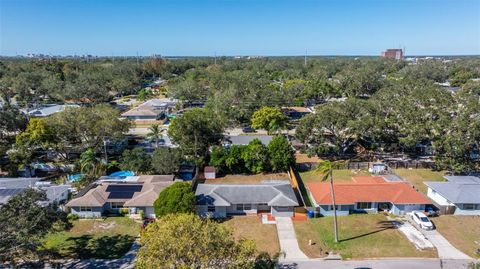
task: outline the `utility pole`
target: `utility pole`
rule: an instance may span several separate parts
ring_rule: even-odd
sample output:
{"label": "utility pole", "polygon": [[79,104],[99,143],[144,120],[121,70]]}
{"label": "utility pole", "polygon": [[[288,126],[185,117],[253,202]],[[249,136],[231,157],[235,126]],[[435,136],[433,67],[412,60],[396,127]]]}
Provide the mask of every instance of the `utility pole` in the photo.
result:
{"label": "utility pole", "polygon": [[139,64],[139,59],[138,50],[136,53],[137,63],[137,67]]}
{"label": "utility pole", "polygon": [[214,53],[214,64],[216,65],[217,64],[216,51]]}

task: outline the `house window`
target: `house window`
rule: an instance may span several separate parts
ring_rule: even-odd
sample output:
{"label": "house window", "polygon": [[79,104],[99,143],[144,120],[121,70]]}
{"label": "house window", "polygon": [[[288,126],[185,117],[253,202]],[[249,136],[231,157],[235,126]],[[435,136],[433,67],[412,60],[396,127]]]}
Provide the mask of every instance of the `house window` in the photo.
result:
{"label": "house window", "polygon": [[92,208],[90,207],[79,207],[79,211],[82,212],[91,212],[92,210]]}
{"label": "house window", "polygon": [[110,205],[112,209],[118,209],[122,208],[124,203],[122,202],[111,202]]}
{"label": "house window", "polygon": [[[328,210],[333,210],[333,205],[329,205],[328,208]],[[339,206],[337,205],[335,205],[335,210],[338,210],[339,208]]]}
{"label": "house window", "polygon": [[464,210],[475,210],[476,208],[476,204],[464,204],[463,207]]}
{"label": "house window", "polygon": [[370,202],[360,202],[358,203],[357,204],[357,209],[368,209],[372,208],[372,203]]}
{"label": "house window", "polygon": [[252,208],[251,209],[251,204],[237,204],[236,206],[236,210],[238,211],[251,210]]}
{"label": "house window", "polygon": [[207,209],[208,212],[215,212],[215,206],[208,206]]}

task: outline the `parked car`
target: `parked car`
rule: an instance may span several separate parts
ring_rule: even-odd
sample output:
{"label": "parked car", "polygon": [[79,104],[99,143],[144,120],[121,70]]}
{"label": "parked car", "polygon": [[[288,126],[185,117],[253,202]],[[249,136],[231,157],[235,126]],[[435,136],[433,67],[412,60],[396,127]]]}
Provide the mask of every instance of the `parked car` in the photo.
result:
{"label": "parked car", "polygon": [[244,133],[254,133],[257,131],[253,128],[248,126],[247,127],[243,127],[242,130]]}
{"label": "parked car", "polygon": [[433,224],[427,216],[422,212],[421,212],[416,211],[412,212],[412,218],[415,223],[421,228],[425,230],[430,230],[434,229],[434,225]]}
{"label": "parked car", "polygon": [[156,220],[154,219],[146,219],[143,221],[142,228],[143,229],[145,229],[149,224],[154,222]]}

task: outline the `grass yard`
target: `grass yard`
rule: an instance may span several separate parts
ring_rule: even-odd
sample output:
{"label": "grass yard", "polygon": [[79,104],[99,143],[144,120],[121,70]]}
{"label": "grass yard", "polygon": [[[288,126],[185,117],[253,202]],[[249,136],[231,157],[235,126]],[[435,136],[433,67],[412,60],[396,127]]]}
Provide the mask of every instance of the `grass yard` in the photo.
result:
{"label": "grass yard", "polygon": [[[339,182],[351,182],[353,176],[367,176],[371,175],[368,171],[364,170],[357,170],[342,169],[338,170],[333,170],[333,177],[334,181]],[[318,172],[315,170],[309,170],[311,171],[299,172],[299,174],[301,178],[304,183],[315,182],[321,181],[322,174]]]}
{"label": "grass yard", "polygon": [[[341,254],[343,259],[381,258],[384,257],[437,257],[436,250],[419,251],[415,247],[401,232],[397,231],[384,215],[378,214],[363,214],[338,217],[339,223],[339,244],[334,243],[333,224],[333,217],[323,217],[301,222],[294,222],[296,232],[300,247],[310,258],[324,257],[328,251],[332,251]],[[316,244],[312,246],[307,245],[310,239]]]}
{"label": "grass yard", "polygon": [[230,174],[214,179],[209,179],[205,180],[205,184],[257,184],[267,180],[282,180],[289,181],[289,177],[287,173],[264,173],[260,174],[247,175],[237,174]]}
{"label": "grass yard", "polygon": [[446,181],[443,177],[445,175],[445,171],[434,171],[430,169],[395,169],[395,173],[401,177],[407,180],[412,184],[421,192],[425,194],[427,193],[427,186],[422,182],[427,181]]}
{"label": "grass yard", "polygon": [[270,225],[262,224],[261,220],[256,216],[235,216],[221,223],[222,224],[233,229],[234,238],[238,239],[243,238],[247,239],[251,239],[255,241],[258,251],[264,251],[269,253],[272,255],[277,253],[280,251],[279,242],[275,225]]}
{"label": "grass yard", "polygon": [[477,252],[478,249],[480,252],[480,216],[461,216],[445,215],[432,219],[432,220],[436,227],[436,228],[451,244],[471,257],[480,258],[480,256]]}
{"label": "grass yard", "polygon": [[73,226],[70,230],[56,233],[52,233],[46,236],[43,243],[42,249],[52,254],[52,256],[62,258],[75,258],[86,259],[90,258],[109,259],[113,259],[121,257],[130,249],[131,245],[140,231],[141,224],[137,223],[126,217],[110,217],[103,220],[86,219],[73,221]]}

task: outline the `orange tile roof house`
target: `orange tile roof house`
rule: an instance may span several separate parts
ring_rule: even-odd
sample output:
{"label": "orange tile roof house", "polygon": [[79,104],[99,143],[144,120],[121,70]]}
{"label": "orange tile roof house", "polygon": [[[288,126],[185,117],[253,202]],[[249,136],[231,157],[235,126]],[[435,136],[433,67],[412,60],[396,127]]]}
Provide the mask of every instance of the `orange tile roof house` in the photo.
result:
{"label": "orange tile roof house", "polygon": [[[425,210],[425,205],[433,203],[422,194],[418,192],[409,184],[405,182],[387,182],[381,177],[370,177],[354,177],[354,182],[350,183],[334,183],[335,199],[338,215],[347,215],[353,212],[362,212],[375,213],[381,211],[387,211],[393,214],[402,215],[415,210]],[[330,183],[320,182],[306,184],[314,206],[319,209],[320,213],[325,216],[333,215],[333,210]]]}

